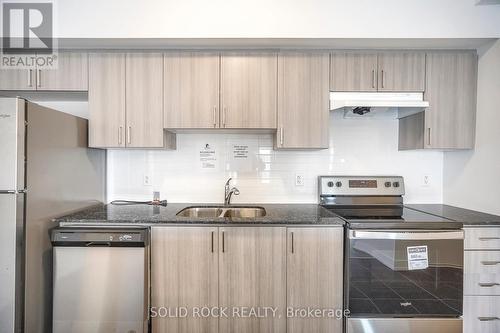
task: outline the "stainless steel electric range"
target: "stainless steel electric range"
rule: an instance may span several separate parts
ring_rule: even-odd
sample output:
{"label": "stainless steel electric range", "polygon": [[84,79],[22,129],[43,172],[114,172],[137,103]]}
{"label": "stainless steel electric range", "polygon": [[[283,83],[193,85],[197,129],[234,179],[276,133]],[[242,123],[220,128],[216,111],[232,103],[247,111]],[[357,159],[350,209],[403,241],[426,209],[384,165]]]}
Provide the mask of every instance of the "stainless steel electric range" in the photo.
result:
{"label": "stainless steel electric range", "polygon": [[358,176],[320,176],[319,181],[319,199],[322,206],[346,220],[344,306],[347,311],[346,326],[347,333],[462,333],[463,263],[463,238],[462,224],[436,216],[413,210],[403,205],[404,181],[402,177]]}

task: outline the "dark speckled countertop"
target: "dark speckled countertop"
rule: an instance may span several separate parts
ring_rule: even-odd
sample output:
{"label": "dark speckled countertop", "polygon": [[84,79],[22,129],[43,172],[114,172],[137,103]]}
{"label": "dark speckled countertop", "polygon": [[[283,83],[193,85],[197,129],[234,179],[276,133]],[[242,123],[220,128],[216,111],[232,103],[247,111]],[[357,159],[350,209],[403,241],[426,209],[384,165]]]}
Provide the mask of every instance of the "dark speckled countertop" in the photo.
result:
{"label": "dark speckled countertop", "polygon": [[500,226],[500,216],[480,212],[447,205],[435,204],[411,204],[404,206],[417,210],[456,221],[461,222],[466,226],[479,226],[483,225],[486,226],[490,225],[493,226]]}
{"label": "dark speckled countertop", "polygon": [[334,214],[315,204],[251,204],[247,205],[266,208],[266,216],[255,218],[192,218],[175,216],[178,212],[187,207],[194,206],[214,206],[205,204],[191,204],[171,203],[166,206],[130,205],[124,206],[99,204],[69,215],[54,219],[61,226],[127,226],[167,224],[259,224],[274,225],[278,224],[289,225],[334,225],[343,226],[345,222]]}

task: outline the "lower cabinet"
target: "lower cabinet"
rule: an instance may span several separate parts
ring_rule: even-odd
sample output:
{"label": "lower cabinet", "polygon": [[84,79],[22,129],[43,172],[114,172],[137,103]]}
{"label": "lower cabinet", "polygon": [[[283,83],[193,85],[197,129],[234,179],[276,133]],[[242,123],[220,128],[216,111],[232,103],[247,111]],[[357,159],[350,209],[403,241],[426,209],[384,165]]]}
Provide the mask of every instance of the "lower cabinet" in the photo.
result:
{"label": "lower cabinet", "polygon": [[482,227],[478,228],[465,228],[464,282],[464,303],[463,307],[464,329],[463,333],[495,333],[500,332],[500,244],[500,228],[496,227]]}
{"label": "lower cabinet", "polygon": [[[286,306],[286,227],[225,227],[220,229],[219,234],[220,249],[219,256],[219,306],[230,309],[228,318],[220,318],[219,324],[221,333],[245,332],[275,333],[286,332],[286,319],[284,311]],[[261,318],[257,317],[239,317],[242,312],[235,314],[235,309],[254,308],[258,309],[273,308],[282,313],[280,318],[278,312],[276,317],[272,316],[270,311]]]}
{"label": "lower cabinet", "polygon": [[322,312],[318,317],[302,317],[300,314],[309,309],[330,311],[343,309],[343,228],[288,228],[288,237],[287,266],[287,307],[292,313],[288,315],[287,332],[292,333],[312,332],[317,333],[342,333],[343,322],[342,317],[334,317],[331,312]]}
{"label": "lower cabinet", "polygon": [[[211,333],[218,332],[218,318],[210,316],[205,318],[192,316],[192,309],[205,307],[214,308],[218,306],[218,269],[217,228],[205,227],[153,227],[151,238],[151,302],[152,332],[161,332],[194,333],[198,332]],[[188,312],[186,317],[177,312],[182,308],[186,308]]]}
{"label": "lower cabinet", "polygon": [[[308,332],[313,333],[342,333],[342,318],[331,317],[332,311],[342,311],[343,280],[343,227],[254,227],[250,226],[212,227],[166,227],[152,227],[151,252],[151,312],[153,333],[213,332],[282,333]],[[309,310],[320,310],[319,314]]]}

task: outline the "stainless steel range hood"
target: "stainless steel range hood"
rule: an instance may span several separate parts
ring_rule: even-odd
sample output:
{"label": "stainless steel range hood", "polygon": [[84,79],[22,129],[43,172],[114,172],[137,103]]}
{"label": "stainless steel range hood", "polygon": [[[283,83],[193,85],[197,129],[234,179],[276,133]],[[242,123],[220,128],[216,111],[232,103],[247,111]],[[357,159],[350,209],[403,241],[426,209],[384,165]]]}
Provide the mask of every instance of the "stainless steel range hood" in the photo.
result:
{"label": "stainless steel range hood", "polygon": [[381,117],[390,118],[401,118],[406,116],[424,111],[429,106],[428,102],[423,100],[423,93],[405,93],[371,92],[330,92],[330,110],[343,110],[345,118]]}

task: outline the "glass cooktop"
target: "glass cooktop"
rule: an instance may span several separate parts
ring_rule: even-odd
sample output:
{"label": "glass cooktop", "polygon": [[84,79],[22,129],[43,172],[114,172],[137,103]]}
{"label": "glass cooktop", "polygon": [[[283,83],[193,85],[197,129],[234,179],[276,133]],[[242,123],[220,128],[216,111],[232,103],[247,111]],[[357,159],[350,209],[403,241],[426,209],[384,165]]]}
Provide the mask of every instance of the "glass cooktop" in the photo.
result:
{"label": "glass cooktop", "polygon": [[362,229],[388,228],[421,229],[461,229],[463,224],[452,220],[425,213],[402,206],[342,206],[323,206],[328,210],[343,218],[351,229],[359,228]]}

